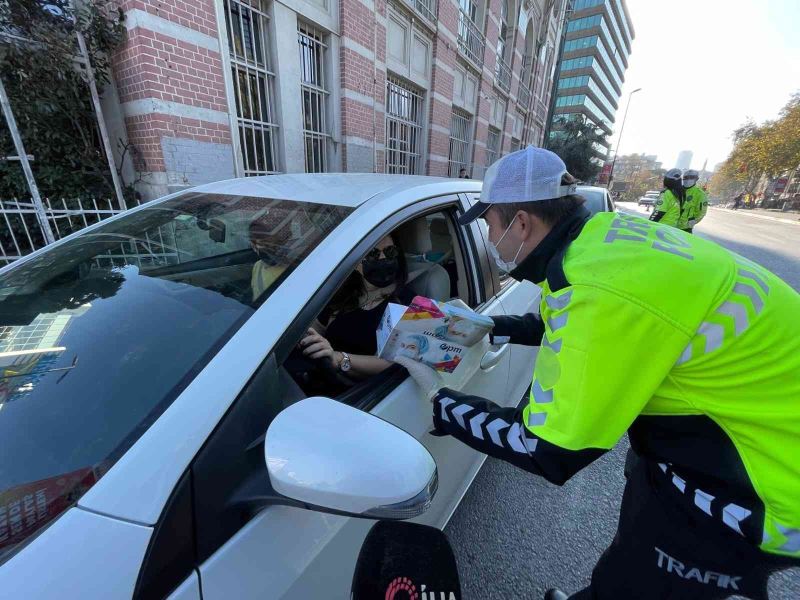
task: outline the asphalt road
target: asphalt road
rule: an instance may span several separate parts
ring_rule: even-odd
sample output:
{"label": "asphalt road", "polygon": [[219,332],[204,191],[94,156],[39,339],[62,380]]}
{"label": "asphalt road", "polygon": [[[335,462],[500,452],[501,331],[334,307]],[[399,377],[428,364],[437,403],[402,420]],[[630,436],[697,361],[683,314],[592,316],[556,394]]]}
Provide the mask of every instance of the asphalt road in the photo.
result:
{"label": "asphalt road", "polygon": [[[540,599],[548,588],[557,587],[571,593],[588,585],[593,565],[614,535],[624,481],[623,468],[627,442],[625,438],[610,452],[559,488],[491,457],[487,460],[446,529],[456,554],[464,597],[468,599]],[[696,230],[697,234],[721,244],[770,269],[800,292],[800,225],[758,218],[747,213],[712,209]],[[800,599],[800,568],[773,575],[770,581],[770,598],[774,600]],[[622,210],[637,211],[635,204],[620,204]]]}

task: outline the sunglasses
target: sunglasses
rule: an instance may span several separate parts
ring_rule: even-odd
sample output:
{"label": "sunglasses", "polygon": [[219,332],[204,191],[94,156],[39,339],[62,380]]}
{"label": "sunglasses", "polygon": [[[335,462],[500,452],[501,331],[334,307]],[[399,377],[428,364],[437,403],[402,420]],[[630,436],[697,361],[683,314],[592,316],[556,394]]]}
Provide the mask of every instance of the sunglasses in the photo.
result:
{"label": "sunglasses", "polygon": [[382,254],[386,259],[392,260],[398,258],[400,253],[396,246],[392,245],[382,249],[378,248],[374,248],[365,256],[364,260],[372,260],[372,261],[380,259]]}

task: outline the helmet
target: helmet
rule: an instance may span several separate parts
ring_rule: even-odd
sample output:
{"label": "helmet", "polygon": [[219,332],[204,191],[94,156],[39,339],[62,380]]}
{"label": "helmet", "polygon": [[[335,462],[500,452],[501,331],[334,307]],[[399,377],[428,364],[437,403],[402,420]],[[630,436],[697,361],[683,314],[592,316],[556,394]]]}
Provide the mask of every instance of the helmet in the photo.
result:
{"label": "helmet", "polygon": [[663,182],[665,187],[670,188],[676,184],[674,183],[680,183],[682,178],[680,169],[674,168],[667,171],[664,176]]}
{"label": "helmet", "polygon": [[684,188],[689,188],[695,185],[699,179],[699,175],[698,171],[691,169],[684,171],[682,179],[682,183]]}

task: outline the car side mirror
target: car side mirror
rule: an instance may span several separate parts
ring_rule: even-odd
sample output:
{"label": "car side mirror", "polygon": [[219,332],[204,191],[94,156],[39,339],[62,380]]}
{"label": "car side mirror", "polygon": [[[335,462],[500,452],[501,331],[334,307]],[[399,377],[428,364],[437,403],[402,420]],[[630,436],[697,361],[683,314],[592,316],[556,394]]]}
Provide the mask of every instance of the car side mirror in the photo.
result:
{"label": "car side mirror", "polygon": [[439,484],[435,461],[426,448],[408,433],[377,417],[328,398],[310,397],[287,407],[274,418],[268,429],[265,440],[265,456],[271,485],[275,492],[310,509],[355,517],[393,520],[413,518],[423,513],[430,506]]}

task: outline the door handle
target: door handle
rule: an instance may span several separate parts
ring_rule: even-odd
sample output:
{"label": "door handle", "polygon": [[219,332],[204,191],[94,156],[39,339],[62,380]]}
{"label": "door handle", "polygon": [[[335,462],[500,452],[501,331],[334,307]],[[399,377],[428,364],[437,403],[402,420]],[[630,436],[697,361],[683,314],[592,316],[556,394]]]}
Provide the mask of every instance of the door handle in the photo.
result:
{"label": "door handle", "polygon": [[509,344],[503,344],[498,350],[486,352],[481,359],[480,368],[485,371],[489,370],[498,364],[509,350]]}

